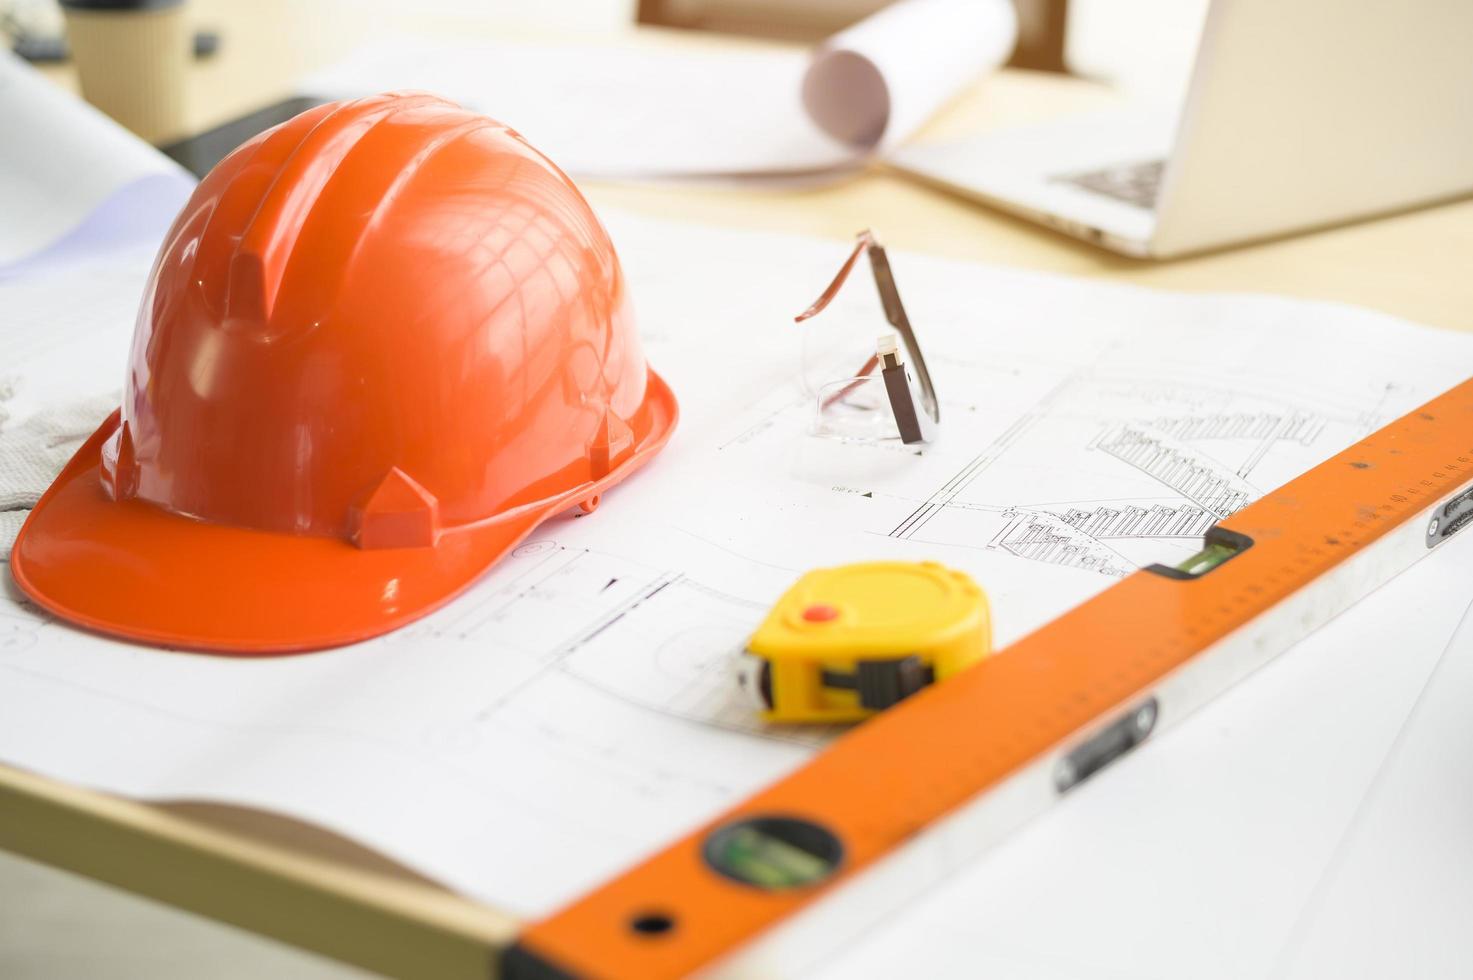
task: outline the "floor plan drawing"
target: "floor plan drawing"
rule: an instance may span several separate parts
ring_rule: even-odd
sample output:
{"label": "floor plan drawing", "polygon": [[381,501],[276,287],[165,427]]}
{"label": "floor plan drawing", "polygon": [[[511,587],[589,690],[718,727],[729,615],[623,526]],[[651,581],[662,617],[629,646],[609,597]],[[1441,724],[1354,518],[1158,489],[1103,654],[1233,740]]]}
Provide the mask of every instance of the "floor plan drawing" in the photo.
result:
{"label": "floor plan drawing", "polygon": [[[439,610],[395,633],[353,646],[293,656],[220,657],[111,641],[53,620],[8,592],[0,597],[0,760],[60,779],[138,798],[208,800],[281,812],[352,838],[462,892],[529,916],[544,913],[808,760],[834,731],[767,727],[732,682],[733,659],[777,597],[809,568],[866,560],[936,560],[970,573],[989,595],[997,650],[1149,562],[1181,560],[1214,522],[1473,372],[1473,342],[1366,311],[1285,299],[1159,293],[894,252],[890,258],[941,398],[939,439],[923,448],[815,436],[815,402],[800,384],[801,329],[792,322],[848,251],[847,243],[743,233],[619,216],[611,221],[649,359],[679,397],[682,421],[667,449],[585,516],[558,515]],[[58,331],[48,295],[1,281],[0,363],[22,365],[33,391],[75,399],[115,390],[146,268],[120,258],[74,326]],[[823,315],[872,346],[883,321],[872,291],[845,291]],[[1333,373],[1321,369],[1331,346],[1340,352]]]}
{"label": "floor plan drawing", "polygon": [[[1102,537],[1077,523],[1049,512],[1009,509],[1003,516],[1013,518],[989,545],[1021,558],[1078,568],[1117,578],[1124,578],[1135,568],[1124,555],[1104,543]],[[1092,513],[1070,509],[1070,514],[1087,515]],[[1126,509],[1146,513],[1131,505]]]}
{"label": "floor plan drawing", "polygon": [[[1281,463],[1307,453],[1327,454],[1387,421],[1374,407],[1348,411],[1328,392],[1303,384],[1296,391],[1229,387],[1220,381],[1184,386],[1182,377],[1149,376],[1136,364],[1118,374],[1107,358],[1102,364],[1071,373],[889,529],[889,536],[906,539],[963,541],[1013,557],[1119,578],[1150,562],[1191,554],[1212,524],[1235,513],[1287,477]],[[1006,471],[1037,469],[1068,460],[1078,473],[1077,488],[1098,487],[1109,492],[1065,501],[1042,502],[1019,499],[1018,484]]]}

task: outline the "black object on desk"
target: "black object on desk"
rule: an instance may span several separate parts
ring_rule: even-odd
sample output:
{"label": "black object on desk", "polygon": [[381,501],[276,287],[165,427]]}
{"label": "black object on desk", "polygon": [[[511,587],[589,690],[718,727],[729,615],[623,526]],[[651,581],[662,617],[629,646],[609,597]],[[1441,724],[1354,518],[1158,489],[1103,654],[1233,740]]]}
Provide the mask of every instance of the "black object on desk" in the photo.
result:
{"label": "black object on desk", "polygon": [[235,148],[259,133],[329,100],[310,96],[296,96],[258,110],[197,135],[161,147],[162,152],[201,178]]}

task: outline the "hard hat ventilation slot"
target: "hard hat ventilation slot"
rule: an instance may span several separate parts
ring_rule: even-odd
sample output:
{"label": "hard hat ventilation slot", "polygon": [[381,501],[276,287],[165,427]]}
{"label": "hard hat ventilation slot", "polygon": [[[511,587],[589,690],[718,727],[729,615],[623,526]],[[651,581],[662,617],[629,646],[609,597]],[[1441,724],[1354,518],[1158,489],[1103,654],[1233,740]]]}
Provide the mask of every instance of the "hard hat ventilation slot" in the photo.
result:
{"label": "hard hat ventilation slot", "polygon": [[370,549],[434,546],[439,524],[438,503],[434,495],[396,467],[391,469],[360,505],[353,506],[350,515],[350,531],[352,540],[359,548]]}

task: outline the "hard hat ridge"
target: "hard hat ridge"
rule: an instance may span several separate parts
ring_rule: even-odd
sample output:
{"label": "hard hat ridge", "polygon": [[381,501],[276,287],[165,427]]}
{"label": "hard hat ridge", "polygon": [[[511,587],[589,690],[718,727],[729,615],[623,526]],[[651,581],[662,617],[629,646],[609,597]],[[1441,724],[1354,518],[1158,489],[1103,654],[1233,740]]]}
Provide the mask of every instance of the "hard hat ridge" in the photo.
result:
{"label": "hard hat ridge", "polygon": [[[201,234],[201,242],[218,242],[225,255],[207,251],[195,257],[193,270],[200,284],[215,282],[223,285],[225,317],[255,322],[267,321],[300,238],[315,246],[334,244],[351,250],[377,212],[437,148],[471,130],[503,127],[489,119],[471,114],[432,94],[397,95],[380,95],[320,107],[272,133],[239,162],[233,181],[229,169],[221,176],[230,182]],[[451,117],[456,123],[420,147],[411,141],[379,138],[374,133],[382,126],[401,125],[414,115],[423,123]],[[343,201],[337,191],[359,179],[372,200]],[[332,226],[330,243],[311,231],[325,224]],[[365,168],[378,174],[363,181]]]}

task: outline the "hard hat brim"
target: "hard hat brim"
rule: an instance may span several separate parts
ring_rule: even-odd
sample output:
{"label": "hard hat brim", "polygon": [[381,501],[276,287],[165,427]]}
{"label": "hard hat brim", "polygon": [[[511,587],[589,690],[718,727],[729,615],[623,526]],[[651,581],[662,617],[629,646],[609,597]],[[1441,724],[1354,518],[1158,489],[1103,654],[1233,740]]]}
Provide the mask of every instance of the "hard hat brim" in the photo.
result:
{"label": "hard hat brim", "polygon": [[631,457],[597,483],[495,520],[445,532],[433,547],[362,549],[343,539],[282,534],[210,523],[175,514],[142,500],[113,501],[105,494],[98,475],[102,445],[120,423],[115,412],[77,452],[30,514],[14,545],[10,562],[15,583],[37,604],[61,618],[99,632],[160,646],[248,654],[291,653],[346,645],[386,633],[427,614],[460,593],[546,519],[618,483],[662,447],[675,427],[677,408],[668,388],[651,370],[646,403],[648,411]]}

